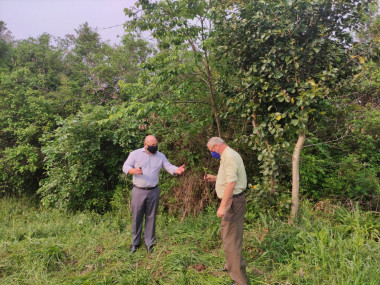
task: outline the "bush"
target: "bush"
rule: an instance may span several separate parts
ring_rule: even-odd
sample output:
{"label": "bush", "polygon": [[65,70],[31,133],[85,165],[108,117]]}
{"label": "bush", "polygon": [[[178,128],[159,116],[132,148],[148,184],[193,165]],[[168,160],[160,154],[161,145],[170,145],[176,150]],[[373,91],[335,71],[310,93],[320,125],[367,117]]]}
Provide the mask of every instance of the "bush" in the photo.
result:
{"label": "bush", "polygon": [[59,128],[53,133],[43,137],[44,144],[42,151],[46,156],[45,163],[47,178],[42,181],[41,186],[38,192],[42,197],[42,203],[46,206],[52,206],[72,210],[92,210],[103,212],[110,208],[110,202],[118,185],[124,185],[121,175],[121,169],[128,152],[134,149],[142,141],[142,135],[139,131],[135,121],[128,117],[124,118],[112,116],[112,108],[107,106],[88,106],[80,113],[61,122]]}
{"label": "bush", "polygon": [[[330,118],[330,122],[335,121],[336,126],[332,129],[330,125],[322,126],[321,124],[315,132],[316,137],[309,139],[309,147],[305,147],[301,159],[300,171],[301,179],[301,190],[304,195],[315,200],[319,200],[324,198],[351,199],[365,202],[369,202],[374,197],[379,197],[380,193],[379,175],[380,173],[380,143],[378,139],[378,134],[380,131],[380,115],[379,111],[369,106],[365,108],[358,106],[348,106],[345,111],[351,116],[345,117],[342,111],[335,109],[336,113]],[[329,143],[329,141],[332,136],[331,132],[339,138]]]}

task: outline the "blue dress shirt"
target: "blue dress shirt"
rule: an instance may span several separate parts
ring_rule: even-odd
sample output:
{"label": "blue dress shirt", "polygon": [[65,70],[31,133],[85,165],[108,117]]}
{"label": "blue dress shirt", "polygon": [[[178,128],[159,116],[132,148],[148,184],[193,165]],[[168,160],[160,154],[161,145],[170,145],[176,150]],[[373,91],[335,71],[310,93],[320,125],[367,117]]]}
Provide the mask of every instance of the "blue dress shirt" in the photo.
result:
{"label": "blue dress shirt", "polygon": [[128,171],[132,168],[141,168],[144,174],[140,175],[133,175],[133,184],[139,187],[144,188],[149,187],[153,187],[157,185],[159,181],[159,173],[162,167],[168,172],[173,175],[178,167],[171,164],[165,156],[165,155],[158,151],[154,154],[148,154],[144,148],[140,148],[131,152],[128,157],[124,164],[122,169],[124,173],[128,174]]}

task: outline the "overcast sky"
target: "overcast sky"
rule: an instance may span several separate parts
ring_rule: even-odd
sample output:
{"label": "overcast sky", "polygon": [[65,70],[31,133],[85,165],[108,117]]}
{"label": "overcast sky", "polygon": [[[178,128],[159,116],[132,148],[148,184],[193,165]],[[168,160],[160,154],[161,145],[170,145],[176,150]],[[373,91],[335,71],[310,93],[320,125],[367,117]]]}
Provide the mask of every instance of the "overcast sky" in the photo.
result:
{"label": "overcast sky", "polygon": [[122,26],[127,19],[124,13],[124,8],[128,8],[133,6],[136,0],[0,0],[0,19],[6,23],[6,26],[16,40],[25,39],[29,37],[37,37],[43,33],[47,33],[56,36],[63,37],[67,34],[75,34],[75,29],[78,29],[81,24],[87,22],[91,28],[96,28],[103,41],[109,40],[113,43],[119,43],[120,38],[116,37],[124,34]]}

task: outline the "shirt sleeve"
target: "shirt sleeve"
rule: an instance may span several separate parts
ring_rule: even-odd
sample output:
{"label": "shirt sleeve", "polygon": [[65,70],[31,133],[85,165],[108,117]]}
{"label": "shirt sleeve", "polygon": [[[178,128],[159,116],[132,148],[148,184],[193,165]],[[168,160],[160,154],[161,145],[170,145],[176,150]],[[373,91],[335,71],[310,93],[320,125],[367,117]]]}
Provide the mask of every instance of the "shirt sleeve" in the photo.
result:
{"label": "shirt sleeve", "polygon": [[164,154],[162,154],[162,159],[163,167],[166,171],[172,175],[173,175],[175,171],[176,171],[178,167],[176,166],[171,164],[168,160]]}
{"label": "shirt sleeve", "polygon": [[225,165],[226,182],[228,183],[231,182],[236,182],[238,179],[238,165],[236,160],[234,156],[233,155],[229,155],[227,158],[227,162]]}
{"label": "shirt sleeve", "polygon": [[122,169],[125,174],[128,174],[128,171],[132,168],[134,168],[135,162],[135,156],[134,152],[131,152],[127,159],[124,163]]}

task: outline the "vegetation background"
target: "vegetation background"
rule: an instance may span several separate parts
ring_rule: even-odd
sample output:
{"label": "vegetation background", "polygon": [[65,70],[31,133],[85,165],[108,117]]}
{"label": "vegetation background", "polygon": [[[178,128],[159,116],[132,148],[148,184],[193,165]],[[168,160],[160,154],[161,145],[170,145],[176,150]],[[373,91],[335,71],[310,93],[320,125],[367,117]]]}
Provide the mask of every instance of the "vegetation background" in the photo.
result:
{"label": "vegetation background", "polygon": [[[218,162],[211,158],[205,145],[210,136],[220,136],[243,155],[249,180],[244,251],[248,264],[248,272],[253,284],[379,284],[379,203],[380,199],[379,32],[378,2],[374,1],[322,1],[310,0],[288,1],[213,1],[190,0],[152,2],[139,0],[134,8],[125,11],[129,19],[121,45],[112,46],[100,40],[99,34],[85,23],[76,30],[76,35],[58,39],[48,34],[15,42],[5,23],[0,21],[0,218],[0,282],[7,284],[97,284],[109,283],[138,284],[229,284],[229,277],[220,271],[224,261],[220,248],[219,223],[214,212],[218,202],[212,184],[206,184],[201,177],[207,172],[217,173]],[[128,253],[130,234],[130,178],[122,174],[121,167],[129,152],[141,146],[147,133],[158,137],[160,150],[176,165],[187,164],[186,174],[178,179],[162,173],[160,179],[161,201],[158,225],[159,247],[153,255]],[[148,30],[157,42],[149,44],[138,35]],[[294,163],[296,145],[300,147],[299,165]],[[301,207],[290,212],[299,199]],[[299,173],[299,182],[293,174]]]}

